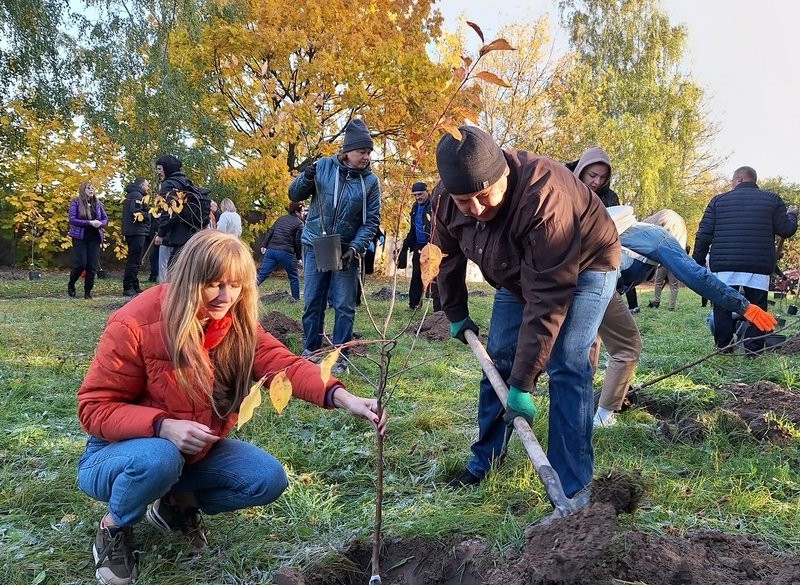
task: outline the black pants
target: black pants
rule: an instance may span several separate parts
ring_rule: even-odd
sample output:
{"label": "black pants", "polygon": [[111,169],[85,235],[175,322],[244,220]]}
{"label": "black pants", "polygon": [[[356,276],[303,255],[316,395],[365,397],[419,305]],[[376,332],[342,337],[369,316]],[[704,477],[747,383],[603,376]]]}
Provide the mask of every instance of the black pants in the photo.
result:
{"label": "black pants", "polygon": [[[714,332],[715,344],[719,349],[732,343],[737,321],[734,320],[731,312],[715,304],[713,308],[714,322]],[[764,348],[764,339],[754,340],[747,339],[764,335],[756,327],[745,321],[742,326],[745,331],[741,337],[745,339],[744,344],[745,349],[751,352],[758,352]],[[761,308],[767,310],[768,291],[746,287],[739,287],[747,300]]]}
{"label": "black pants", "polygon": [[633,309],[638,307],[638,301],[637,292],[635,287],[631,287],[626,293],[626,298],[629,309]]}
{"label": "black pants", "polygon": [[136,291],[140,290],[140,284],[138,278],[138,274],[142,258],[146,236],[143,234],[138,236],[125,236],[128,249],[127,257],[123,279],[123,290],[126,291],[132,290]]}
{"label": "black pants", "polygon": [[100,241],[99,234],[82,239],[77,239],[73,238],[73,246],[74,258],[73,267],[70,274],[68,286],[68,290],[74,290],[75,284],[85,270],[85,274],[84,290],[86,294],[90,293],[94,285],[95,277],[99,264]]}
{"label": "black pants", "polygon": [[[423,292],[423,285],[421,271],[421,254],[419,250],[412,253],[412,273],[409,290],[409,306],[414,309],[420,304]],[[441,310],[438,292],[438,288],[435,281],[430,284],[429,295],[433,300],[433,308],[435,312]]]}

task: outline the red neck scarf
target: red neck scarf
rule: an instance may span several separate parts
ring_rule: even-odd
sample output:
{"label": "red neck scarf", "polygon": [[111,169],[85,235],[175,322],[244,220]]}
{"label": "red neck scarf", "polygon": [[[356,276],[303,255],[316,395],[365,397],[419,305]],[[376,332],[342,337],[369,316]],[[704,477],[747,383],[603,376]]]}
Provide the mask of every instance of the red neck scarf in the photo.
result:
{"label": "red neck scarf", "polygon": [[208,351],[209,351],[219,345],[231,327],[232,325],[232,318],[229,311],[224,317],[218,320],[211,319],[205,329],[203,340],[203,347]]}

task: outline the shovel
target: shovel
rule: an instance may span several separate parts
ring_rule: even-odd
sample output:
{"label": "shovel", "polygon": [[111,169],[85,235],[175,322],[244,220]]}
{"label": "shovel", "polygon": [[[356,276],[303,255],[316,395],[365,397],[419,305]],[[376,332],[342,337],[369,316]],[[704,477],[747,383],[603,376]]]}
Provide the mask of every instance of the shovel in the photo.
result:
{"label": "shovel", "polygon": [[[522,417],[516,417],[513,422],[514,428],[517,432],[543,484],[548,497],[554,508],[554,512],[541,520],[539,524],[546,524],[557,518],[565,517],[576,512],[584,507],[588,502],[585,491],[579,492],[581,496],[573,498],[566,497],[559,476],[552,467],[545,453],[527,421]],[[490,357],[474,332],[468,330],[464,332],[466,339],[502,404],[506,407],[508,395],[508,389],[504,381],[496,369]]]}

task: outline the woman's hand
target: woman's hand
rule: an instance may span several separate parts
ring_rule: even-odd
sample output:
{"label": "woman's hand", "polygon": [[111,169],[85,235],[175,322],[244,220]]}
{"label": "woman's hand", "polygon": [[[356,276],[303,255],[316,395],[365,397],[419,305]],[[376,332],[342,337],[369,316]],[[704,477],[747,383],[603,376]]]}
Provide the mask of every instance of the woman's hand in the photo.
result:
{"label": "woman's hand", "polygon": [[102,225],[101,221],[97,220],[90,220],[90,225],[95,228],[100,228],[101,224]]}
{"label": "woman's hand", "polygon": [[359,397],[352,394],[342,387],[339,387],[335,392],[333,398],[334,406],[348,410],[354,416],[368,420],[379,430],[381,437],[385,435],[387,420],[387,414],[385,409],[382,410],[380,418],[378,415],[377,400]]}
{"label": "woman's hand", "polygon": [[175,419],[164,419],[161,424],[159,433],[159,437],[169,440],[178,448],[180,452],[189,455],[197,454],[209,444],[218,441],[220,437],[213,434],[210,428],[203,424],[194,421]]}

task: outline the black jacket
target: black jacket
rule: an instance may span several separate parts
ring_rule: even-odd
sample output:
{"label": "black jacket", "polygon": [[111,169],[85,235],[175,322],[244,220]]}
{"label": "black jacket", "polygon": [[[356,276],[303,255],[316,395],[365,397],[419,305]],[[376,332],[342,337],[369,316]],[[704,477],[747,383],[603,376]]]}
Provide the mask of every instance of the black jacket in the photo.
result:
{"label": "black jacket", "polygon": [[301,240],[302,230],[304,225],[302,220],[294,214],[288,214],[278,218],[266,234],[262,246],[264,248],[278,250],[293,253],[300,260],[302,251]]}
{"label": "black jacket", "polygon": [[[187,201],[180,213],[162,212],[159,221],[158,235],[164,239],[163,244],[167,246],[183,246],[193,234],[200,230],[192,224],[196,223],[193,218],[202,216],[202,211],[197,204]],[[173,198],[172,194],[176,191],[185,191],[190,188],[191,182],[181,170],[164,179],[158,193],[167,198],[167,204],[171,204]]]}
{"label": "black jacket", "polygon": [[770,275],[775,267],[775,236],[790,237],[797,231],[797,214],[787,214],[786,205],[777,194],[760,190],[754,182],[744,182],[736,186],[733,190],[713,197],[705,211],[696,236],[693,258],[703,266],[710,249],[709,267],[712,272],[734,271]]}
{"label": "black jacket", "polygon": [[123,203],[122,220],[122,232],[124,236],[148,236],[150,232],[151,222],[151,216],[149,212],[149,206],[142,200],[145,196],[140,186],[132,183],[125,187],[126,197]]}

